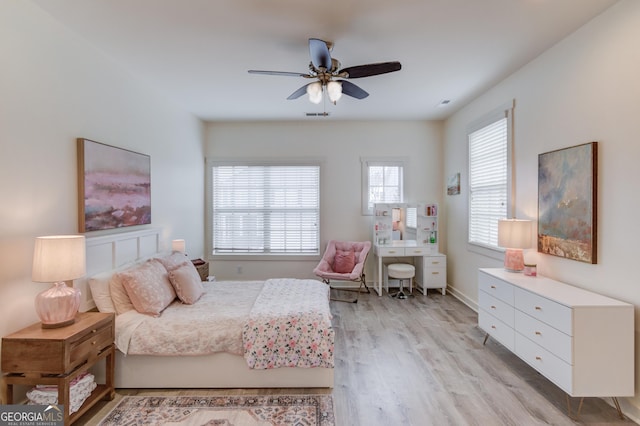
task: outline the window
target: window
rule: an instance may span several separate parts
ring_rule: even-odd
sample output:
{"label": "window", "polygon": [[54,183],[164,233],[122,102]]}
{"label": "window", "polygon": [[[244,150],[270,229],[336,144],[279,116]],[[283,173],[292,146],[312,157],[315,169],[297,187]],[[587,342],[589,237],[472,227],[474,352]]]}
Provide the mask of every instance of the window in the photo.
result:
{"label": "window", "polygon": [[511,166],[511,154],[512,136],[511,125],[513,104],[499,109],[470,126],[468,130],[469,158],[469,229],[468,240],[470,244],[498,250],[498,238],[497,231],[499,219],[506,218],[511,211]]}
{"label": "window", "polygon": [[319,255],[319,190],[320,168],[319,164],[245,164],[207,161],[208,178],[208,190],[210,253],[216,255]]}
{"label": "window", "polygon": [[362,173],[362,215],[373,215],[373,207],[375,203],[402,203],[404,198],[404,165],[405,161],[401,159],[380,160],[372,159],[361,159]]}

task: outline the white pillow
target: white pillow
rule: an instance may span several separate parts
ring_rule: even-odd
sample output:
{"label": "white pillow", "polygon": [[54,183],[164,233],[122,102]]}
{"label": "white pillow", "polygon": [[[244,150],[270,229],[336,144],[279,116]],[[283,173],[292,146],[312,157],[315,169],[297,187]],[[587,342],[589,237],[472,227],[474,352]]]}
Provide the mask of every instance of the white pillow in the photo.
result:
{"label": "white pillow", "polygon": [[89,278],[89,285],[93,299],[99,311],[106,313],[115,313],[116,311],[115,307],[111,298],[109,283],[112,277],[117,271],[108,271],[96,275]]}

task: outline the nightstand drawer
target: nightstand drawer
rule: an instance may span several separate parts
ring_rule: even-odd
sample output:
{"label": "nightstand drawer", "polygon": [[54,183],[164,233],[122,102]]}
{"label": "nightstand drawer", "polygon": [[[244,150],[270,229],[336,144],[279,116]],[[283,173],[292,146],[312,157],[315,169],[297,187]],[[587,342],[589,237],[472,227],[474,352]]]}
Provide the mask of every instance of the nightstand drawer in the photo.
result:
{"label": "nightstand drawer", "polygon": [[100,327],[95,327],[91,329],[89,333],[82,337],[82,339],[71,344],[69,365],[72,369],[85,362],[98,356],[102,351],[110,346],[114,340],[113,329],[109,323]]}

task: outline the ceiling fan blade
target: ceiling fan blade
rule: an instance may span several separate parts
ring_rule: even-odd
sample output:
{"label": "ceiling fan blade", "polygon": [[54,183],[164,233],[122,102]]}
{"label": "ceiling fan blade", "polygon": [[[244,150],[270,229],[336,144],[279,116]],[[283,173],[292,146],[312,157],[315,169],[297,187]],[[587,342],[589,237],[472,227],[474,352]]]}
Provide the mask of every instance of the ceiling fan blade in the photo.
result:
{"label": "ceiling fan blade", "polygon": [[341,76],[345,73],[344,78],[358,78],[371,76],[393,72],[401,70],[401,63],[397,61],[390,62],[387,62],[368,64],[344,68],[337,73]]}
{"label": "ceiling fan blade", "polygon": [[298,98],[306,94],[307,92],[307,87],[308,85],[313,83],[309,83],[301,87],[294,92],[289,96],[288,95],[287,100],[293,100]]}
{"label": "ceiling fan blade", "polygon": [[347,95],[353,97],[357,99],[364,99],[370,95],[365,91],[356,85],[348,81],[344,80],[339,80],[342,86],[342,94]]}
{"label": "ceiling fan blade", "polygon": [[295,72],[272,71],[256,70],[255,70],[248,70],[248,73],[253,74],[271,75],[282,76],[306,77],[310,77],[311,76],[305,73]]}
{"label": "ceiling fan blade", "polygon": [[316,68],[324,68],[327,70],[331,70],[332,64],[330,53],[326,42],[320,39],[310,38],[309,41],[310,56],[313,64]]}

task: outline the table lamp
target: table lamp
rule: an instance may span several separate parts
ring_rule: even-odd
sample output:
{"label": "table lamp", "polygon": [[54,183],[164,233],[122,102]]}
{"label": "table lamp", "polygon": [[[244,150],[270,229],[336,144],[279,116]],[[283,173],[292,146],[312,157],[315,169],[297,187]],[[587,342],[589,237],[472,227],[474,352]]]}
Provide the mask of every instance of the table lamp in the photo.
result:
{"label": "table lamp", "polygon": [[505,219],[499,220],[498,227],[498,246],[505,248],[504,266],[505,270],[512,272],[522,272],[524,268],[524,262],[523,249],[531,247],[531,220]]}
{"label": "table lamp", "polygon": [[185,253],[186,249],[186,244],[184,239],[175,239],[173,240],[172,241],[172,251],[176,251],[178,252]]}
{"label": "table lamp", "polygon": [[65,281],[71,281],[86,275],[86,258],[85,237],[78,235],[62,235],[60,236],[45,236],[36,238],[34,250],[32,277],[33,282],[44,282],[53,283],[52,287],[38,294],[35,300],[36,311],[42,322],[42,328],[58,328],[73,324],[80,304],[80,291],[66,285]]}

